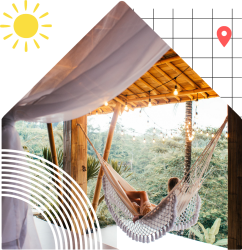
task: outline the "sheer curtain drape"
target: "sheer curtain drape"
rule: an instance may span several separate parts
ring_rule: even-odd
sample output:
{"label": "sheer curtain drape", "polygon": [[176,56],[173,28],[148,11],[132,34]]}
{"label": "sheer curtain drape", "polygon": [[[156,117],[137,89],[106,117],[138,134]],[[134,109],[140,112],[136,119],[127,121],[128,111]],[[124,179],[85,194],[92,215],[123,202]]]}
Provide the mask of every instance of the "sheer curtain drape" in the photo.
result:
{"label": "sheer curtain drape", "polygon": [[[3,140],[2,147],[12,149],[22,150],[20,142],[19,136],[14,127],[14,122],[21,120],[29,121],[50,123],[70,120],[84,115],[102,105],[122,92],[147,71],[157,61],[166,53],[169,48],[163,40],[123,2],[120,2],[55,66],[33,87],[29,93],[25,96],[7,113],[3,119]],[[4,217],[3,224],[2,240],[6,247],[8,243],[14,244],[18,240],[17,248],[40,248],[40,244],[34,226],[32,217],[28,212],[29,207],[23,202],[19,200],[10,198],[4,198],[2,212]]]}

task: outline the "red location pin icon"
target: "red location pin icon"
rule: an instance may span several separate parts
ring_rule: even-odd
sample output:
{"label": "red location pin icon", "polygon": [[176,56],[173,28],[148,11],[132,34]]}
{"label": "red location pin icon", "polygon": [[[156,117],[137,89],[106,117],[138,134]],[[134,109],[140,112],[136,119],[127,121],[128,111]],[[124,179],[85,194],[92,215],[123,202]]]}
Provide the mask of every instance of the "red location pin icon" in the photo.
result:
{"label": "red location pin icon", "polygon": [[226,26],[221,26],[217,31],[217,36],[221,44],[225,47],[229,41],[231,37],[232,33],[230,28]]}

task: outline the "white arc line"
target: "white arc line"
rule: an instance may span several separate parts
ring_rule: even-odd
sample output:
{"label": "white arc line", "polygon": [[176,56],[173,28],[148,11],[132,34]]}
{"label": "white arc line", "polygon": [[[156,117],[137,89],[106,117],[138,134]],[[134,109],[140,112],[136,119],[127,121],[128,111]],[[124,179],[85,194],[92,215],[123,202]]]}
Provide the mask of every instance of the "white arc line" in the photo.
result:
{"label": "white arc line", "polygon": [[[58,207],[54,202],[53,203],[50,197],[49,197],[42,191],[24,182],[19,181],[15,180],[20,176],[18,176],[7,174],[3,174],[2,177],[11,177],[15,179],[4,179],[4,181],[8,182],[8,184],[2,184],[3,187],[12,187],[14,188],[26,190],[29,193],[33,195],[36,195],[39,199],[43,201],[44,204],[47,203],[47,205],[50,209],[51,208],[51,204],[53,204],[61,215],[62,215],[61,211]],[[49,200],[51,201],[49,206],[47,201],[38,195],[34,192],[29,190],[33,189],[40,193]],[[70,230],[67,230],[68,233],[70,238],[70,248],[73,249],[73,244],[71,235]],[[61,218],[60,220],[58,215],[58,218],[60,222],[62,230],[64,230],[63,234],[65,235],[65,230],[64,226],[62,224]],[[17,183],[21,185],[22,186],[10,185],[9,183],[13,183],[15,184]],[[65,216],[62,216],[66,225],[68,225],[67,220],[66,222]],[[24,185],[30,188],[31,189],[26,189],[22,187]],[[49,193],[51,196],[51,192],[50,191],[46,189],[45,192]],[[43,188],[40,184],[36,183],[34,184],[38,185]],[[68,245],[67,240],[66,238],[65,240],[67,245]],[[28,181],[32,182],[31,180],[27,180],[27,178],[24,178]],[[57,200],[56,197],[55,199]],[[7,171],[9,171],[8,169]],[[65,237],[67,236],[63,236]]]}
{"label": "white arc line", "polygon": [[[51,165],[59,170],[62,174],[66,176],[70,179],[72,183],[69,182],[66,178],[56,171],[47,166],[46,165],[39,162],[31,159],[27,159],[18,155],[16,155],[2,154],[2,157],[11,157],[18,158],[22,159],[26,161],[27,160],[39,165],[44,166],[44,167],[49,169],[57,175],[61,176],[62,179],[72,187],[72,189],[71,193],[75,192],[78,197],[82,202],[83,203],[83,200],[82,195],[86,200],[86,201],[90,207],[96,221],[96,225],[97,225],[99,239],[100,245],[100,249],[102,249],[102,240],[100,228],[98,220],[95,212],[89,200],[84,192],[79,186],[75,180],[64,171],[60,168],[52,163],[40,157],[26,152],[13,150],[9,150],[3,149],[2,151],[3,153],[8,152],[18,154],[26,155],[39,159],[43,162],[45,162]],[[89,210],[88,211],[87,207],[85,202],[84,204],[82,204],[85,208],[89,216],[91,224],[94,229],[93,235],[94,235],[95,244],[95,248],[96,250],[98,245],[97,242],[97,237],[94,225],[94,221],[91,218]],[[89,224],[87,224],[87,228],[90,235],[90,229]],[[72,184],[73,184],[77,187],[78,191],[76,189]],[[73,196],[75,200],[76,202],[76,198],[77,197]],[[57,181],[59,181],[58,179],[54,177]],[[78,193],[81,192],[82,196]],[[91,249],[92,247],[92,240],[91,243]],[[3,161],[7,161],[4,158]],[[20,162],[21,165],[24,162]]]}
{"label": "white arc line", "polygon": [[[1,194],[1,196],[4,196],[13,198],[21,200],[29,204],[39,211],[39,209],[35,204],[30,201],[23,198],[22,197],[10,194]],[[51,223],[50,222],[47,216],[41,211],[41,213],[45,218],[49,225],[54,237],[55,245],[55,249],[58,250],[58,248],[56,247],[58,247],[56,235]],[[6,189],[6,191],[13,192],[13,190],[10,190]],[[41,203],[40,206],[42,206]],[[42,208],[45,209],[45,207]]]}
{"label": "white arc line", "polygon": [[[38,172],[28,168],[17,165],[13,165],[8,163],[9,164],[2,164],[2,166],[7,166],[5,167],[16,168],[10,171],[13,173],[17,173],[19,178],[21,179],[23,178],[19,175],[26,175],[32,178],[36,179],[40,181],[42,179],[39,179],[35,176],[34,176],[29,173],[25,173],[28,171],[32,173],[37,174],[43,178],[48,180],[52,184],[58,188],[56,189],[60,189],[60,187],[54,182],[44,175]],[[85,232],[85,228],[82,219],[79,214],[79,212],[74,204],[67,194],[66,197],[68,197],[69,201],[72,203],[77,215],[80,222],[82,226],[82,228]],[[42,171],[45,171],[39,167],[35,166],[36,165],[29,164],[25,162],[21,162],[22,165],[26,165],[32,167],[37,168]],[[85,215],[84,211],[83,211],[80,203],[75,198],[76,203],[79,204],[79,210],[80,208],[83,215],[83,216]],[[4,159],[5,162],[9,162],[12,160]],[[78,231],[79,235],[81,235],[81,232],[79,227]],[[15,169],[17,168],[25,171],[19,171]],[[60,195],[59,193],[55,191],[56,192],[59,197]],[[86,246],[88,246],[86,240],[85,242]],[[14,161],[18,163],[16,164],[19,164],[19,161]],[[82,242],[82,238],[80,238],[81,243]],[[76,218],[75,220],[77,224],[78,225]],[[65,191],[63,190],[61,191],[65,193]],[[86,234],[84,234],[84,237],[86,237]],[[45,184],[49,186],[46,182]],[[89,238],[90,239],[90,243],[91,243],[91,239]],[[56,180],[58,180],[57,177]],[[61,204],[60,201],[59,204]],[[75,214],[74,217],[75,219]],[[87,224],[87,219],[86,222]],[[4,171],[3,169],[2,171]],[[80,226],[76,226],[78,227]]]}

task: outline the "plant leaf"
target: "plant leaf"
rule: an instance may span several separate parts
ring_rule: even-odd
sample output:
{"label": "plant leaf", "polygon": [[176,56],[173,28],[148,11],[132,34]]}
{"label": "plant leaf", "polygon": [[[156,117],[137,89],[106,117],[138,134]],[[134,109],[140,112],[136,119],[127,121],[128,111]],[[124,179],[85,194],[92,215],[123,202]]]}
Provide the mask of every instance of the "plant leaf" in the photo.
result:
{"label": "plant leaf", "polygon": [[215,243],[212,245],[223,246],[228,244],[228,239],[223,239],[219,240]]}
{"label": "plant leaf", "polygon": [[199,239],[199,241],[203,242],[204,240],[204,235],[203,235],[198,231],[193,228],[190,228],[190,231],[194,233]]}

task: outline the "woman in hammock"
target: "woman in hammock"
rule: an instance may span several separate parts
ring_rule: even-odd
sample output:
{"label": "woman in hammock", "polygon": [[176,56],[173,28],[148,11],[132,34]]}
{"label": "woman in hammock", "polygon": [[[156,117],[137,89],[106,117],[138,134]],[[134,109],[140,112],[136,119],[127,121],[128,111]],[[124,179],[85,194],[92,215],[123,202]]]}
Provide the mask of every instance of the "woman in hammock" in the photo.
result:
{"label": "woman in hammock", "polygon": [[[148,213],[153,210],[156,206],[149,201],[146,191],[126,191],[123,186],[119,183],[123,189],[130,200],[133,204],[137,210],[141,215],[142,216],[134,216],[133,221],[134,223]],[[168,193],[171,191],[180,180],[180,179],[176,177],[173,177],[168,180]]]}

